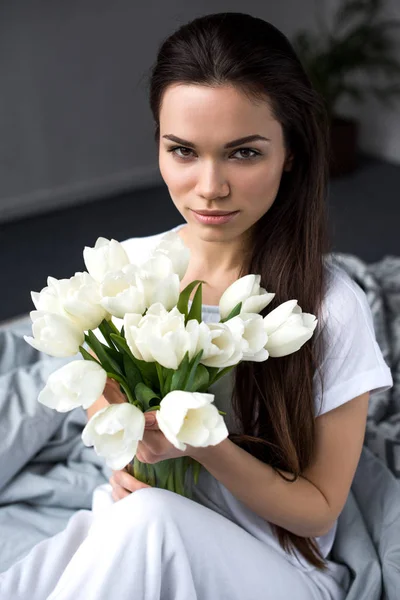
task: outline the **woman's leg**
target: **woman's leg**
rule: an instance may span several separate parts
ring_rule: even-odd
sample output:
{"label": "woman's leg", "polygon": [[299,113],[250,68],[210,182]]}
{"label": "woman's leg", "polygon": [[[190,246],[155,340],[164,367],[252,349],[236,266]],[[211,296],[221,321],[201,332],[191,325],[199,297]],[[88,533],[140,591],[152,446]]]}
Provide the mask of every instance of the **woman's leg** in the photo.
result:
{"label": "woman's leg", "polygon": [[123,600],[257,600],[324,600],[333,597],[320,590],[311,578],[288,562],[281,554],[256,539],[237,525],[206,507],[168,491],[146,487],[117,502],[94,521],[86,537],[66,567],[53,591],[46,600],[108,600],[114,597]]}

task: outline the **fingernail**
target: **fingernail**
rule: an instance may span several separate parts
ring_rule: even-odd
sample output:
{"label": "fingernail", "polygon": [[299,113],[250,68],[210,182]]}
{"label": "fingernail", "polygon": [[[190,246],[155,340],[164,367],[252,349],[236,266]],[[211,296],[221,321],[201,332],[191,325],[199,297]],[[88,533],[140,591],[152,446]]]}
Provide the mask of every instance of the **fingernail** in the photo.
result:
{"label": "fingernail", "polygon": [[155,415],[153,414],[147,414],[146,416],[145,414],[146,424],[151,425],[153,425],[156,421]]}

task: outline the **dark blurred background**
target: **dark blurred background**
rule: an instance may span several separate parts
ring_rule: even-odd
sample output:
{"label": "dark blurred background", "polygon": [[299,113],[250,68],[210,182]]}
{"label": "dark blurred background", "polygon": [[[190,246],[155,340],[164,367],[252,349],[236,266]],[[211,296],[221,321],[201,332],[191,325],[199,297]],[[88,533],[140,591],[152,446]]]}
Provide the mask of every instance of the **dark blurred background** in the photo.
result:
{"label": "dark blurred background", "polygon": [[[161,41],[182,24],[198,16],[213,12],[246,12],[272,22],[292,40],[300,29],[319,36],[333,20],[342,2],[338,0],[316,0],[247,1],[245,9],[240,1],[148,2],[140,6],[130,0],[29,1],[14,0],[0,3],[0,265],[2,289],[0,304],[0,322],[25,314],[34,308],[30,295],[31,290],[39,291],[45,286],[48,274],[59,279],[85,269],[82,254],[84,245],[93,245],[99,236],[120,240],[164,231],[182,222],[159,172],[157,148],[153,139],[153,124],[147,97],[147,79]],[[334,249],[340,252],[352,253],[367,262],[377,261],[388,255],[400,255],[400,99],[394,100],[392,108],[385,106],[371,92],[362,103],[345,94],[337,100],[333,110],[347,129],[337,144],[337,154],[348,162],[332,170],[328,198]],[[387,0],[382,17],[400,17],[399,0]],[[349,27],[356,23],[357,15],[349,13],[344,22]],[[349,74],[361,84],[368,74],[361,72]],[[400,61],[400,47],[393,50]],[[354,151],[350,158],[346,154],[352,146]]]}

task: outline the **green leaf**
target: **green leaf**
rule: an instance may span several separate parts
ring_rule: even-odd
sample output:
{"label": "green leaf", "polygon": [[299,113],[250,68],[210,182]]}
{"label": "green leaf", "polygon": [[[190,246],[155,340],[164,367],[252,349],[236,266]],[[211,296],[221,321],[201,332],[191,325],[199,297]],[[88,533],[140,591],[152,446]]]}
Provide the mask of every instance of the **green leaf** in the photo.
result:
{"label": "green leaf", "polygon": [[195,280],[189,284],[182,291],[179,296],[179,301],[178,299],[177,307],[180,312],[185,315],[185,322],[187,321],[188,309],[188,303],[191,293],[198,283],[206,283],[205,281],[199,280]]}
{"label": "green leaf", "polygon": [[189,391],[196,392],[207,392],[209,385],[209,381],[210,377],[209,373],[207,369],[203,364],[199,364],[196,371],[193,382],[191,386],[191,390]]}
{"label": "green leaf", "polygon": [[121,335],[124,339],[125,337],[125,331],[124,326],[122,326],[121,331]]}
{"label": "green leaf", "polygon": [[111,372],[113,371],[122,376],[122,370],[120,366],[117,361],[113,358],[109,348],[100,342],[91,330],[88,330],[88,332],[85,336],[85,340],[89,346],[95,353],[100,361],[102,365],[105,370]]}
{"label": "green leaf", "polygon": [[144,383],[149,387],[155,389],[159,389],[159,383],[157,371],[155,362],[148,362],[140,360],[136,360],[136,363],[141,372]]}
{"label": "green leaf", "polygon": [[214,384],[217,381],[222,377],[235,368],[236,365],[232,365],[219,370],[219,372],[213,376],[215,377],[210,381],[210,385]]}
{"label": "green leaf", "polygon": [[173,374],[171,382],[170,391],[183,389],[182,387],[186,379],[189,369],[189,352],[187,351],[178,369]]}
{"label": "green leaf", "polygon": [[115,333],[115,326],[110,325],[110,323],[105,319],[99,324],[98,328],[106,340],[110,348],[115,348],[115,347],[112,340],[110,336],[111,333]]}
{"label": "green leaf", "polygon": [[234,308],[225,319],[221,319],[220,322],[223,323],[231,319],[240,314],[240,313],[242,306],[242,302],[239,302]]}
{"label": "green leaf", "polygon": [[84,348],[81,346],[79,346],[79,349],[85,361],[86,360],[90,360],[97,363],[98,365],[102,366],[100,362]]}
{"label": "green leaf", "polygon": [[139,360],[135,358],[128,345],[125,338],[118,334],[112,333],[111,332],[110,337],[111,339],[118,350],[123,353],[126,353],[132,360],[136,361]]}
{"label": "green leaf", "polygon": [[136,385],[134,389],[134,394],[137,399],[145,411],[149,406],[150,399],[157,398],[159,401],[160,399],[159,395],[146,385],[141,382]]}
{"label": "green leaf", "polygon": [[162,366],[158,363],[156,361],[156,367],[159,385],[161,397],[162,396],[164,395],[164,375]]}
{"label": "green leaf", "polygon": [[198,287],[195,293],[194,297],[189,313],[187,317],[187,321],[192,319],[196,319],[200,323],[202,320],[202,287],[203,283],[201,282]]}
{"label": "green leaf", "polygon": [[209,375],[209,385],[213,385],[212,384],[214,378],[217,374],[220,369],[219,367],[206,367],[208,371]]}
{"label": "green leaf", "polygon": [[130,389],[134,391],[137,384],[139,383],[143,383],[142,377],[140,371],[136,365],[127,354],[124,353],[123,355],[125,375]]}
{"label": "green leaf", "polygon": [[192,391],[192,385],[194,381],[197,367],[199,364],[201,357],[203,353],[203,349],[202,348],[194,358],[192,363],[190,367],[190,370],[187,377],[184,381],[184,385],[183,390],[186,391]]}
{"label": "green leaf", "polygon": [[171,390],[171,386],[172,378],[176,370],[172,369],[164,369],[164,383],[163,396],[167,395]]}

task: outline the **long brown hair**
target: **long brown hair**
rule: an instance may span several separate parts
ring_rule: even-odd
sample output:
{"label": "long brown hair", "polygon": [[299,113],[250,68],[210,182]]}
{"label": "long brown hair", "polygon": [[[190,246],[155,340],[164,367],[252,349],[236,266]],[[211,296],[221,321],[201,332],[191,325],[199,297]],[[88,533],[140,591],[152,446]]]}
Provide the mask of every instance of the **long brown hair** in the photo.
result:
{"label": "long brown hair", "polygon": [[[241,276],[250,273],[261,274],[261,286],[276,294],[272,303],[260,313],[264,316],[282,302],[295,298],[303,311],[319,316],[326,285],[324,258],[331,250],[325,197],[328,179],[329,125],[324,102],[313,87],[291,45],[283,33],[264,20],[242,13],[218,13],[200,17],[181,27],[161,44],[150,78],[150,105],[155,123],[155,139],[158,145],[160,136],[159,117],[163,94],[169,85],[178,83],[208,86],[233,85],[252,99],[269,102],[274,117],[282,125],[286,150],[294,155],[291,171],[283,171],[278,195],[269,210],[254,226],[252,247],[242,268]],[[288,479],[280,470],[292,474],[294,482],[310,463],[314,453],[315,433],[313,378],[318,369],[323,351],[321,330],[318,336],[314,335],[300,350],[288,356],[259,363],[243,361],[234,370],[233,407],[242,424],[243,435],[230,434],[230,439],[264,462],[272,466],[281,477]],[[323,569],[327,567],[314,538],[306,538],[270,523],[282,547],[292,554],[295,547],[316,567]]]}

